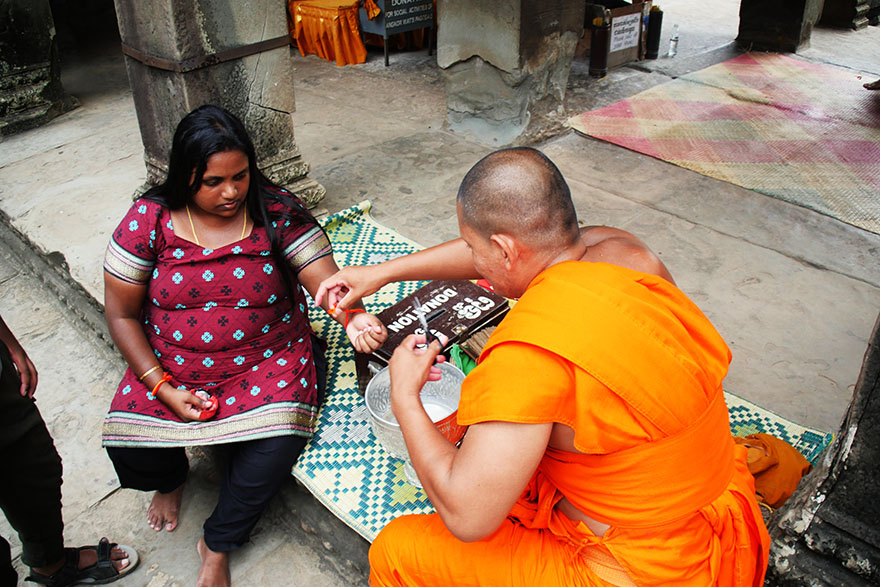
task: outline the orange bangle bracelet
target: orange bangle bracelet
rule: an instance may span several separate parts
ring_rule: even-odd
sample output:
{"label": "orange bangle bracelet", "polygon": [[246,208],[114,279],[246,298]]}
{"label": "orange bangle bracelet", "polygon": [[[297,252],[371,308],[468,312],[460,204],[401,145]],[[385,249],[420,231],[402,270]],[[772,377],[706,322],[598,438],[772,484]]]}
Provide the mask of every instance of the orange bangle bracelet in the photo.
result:
{"label": "orange bangle bracelet", "polygon": [[158,389],[162,384],[171,380],[172,376],[167,373],[163,373],[163,377],[159,381],[152,389],[151,394],[153,398],[157,398],[156,393]]}

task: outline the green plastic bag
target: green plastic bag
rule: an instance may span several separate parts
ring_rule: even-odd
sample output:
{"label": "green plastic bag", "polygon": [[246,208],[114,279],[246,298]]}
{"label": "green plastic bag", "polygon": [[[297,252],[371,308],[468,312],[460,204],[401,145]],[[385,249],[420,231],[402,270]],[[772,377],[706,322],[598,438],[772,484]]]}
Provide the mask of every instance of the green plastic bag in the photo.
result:
{"label": "green plastic bag", "polygon": [[460,369],[467,375],[471,370],[475,368],[478,363],[462,350],[460,346],[456,343],[450,349],[450,356],[454,365]]}

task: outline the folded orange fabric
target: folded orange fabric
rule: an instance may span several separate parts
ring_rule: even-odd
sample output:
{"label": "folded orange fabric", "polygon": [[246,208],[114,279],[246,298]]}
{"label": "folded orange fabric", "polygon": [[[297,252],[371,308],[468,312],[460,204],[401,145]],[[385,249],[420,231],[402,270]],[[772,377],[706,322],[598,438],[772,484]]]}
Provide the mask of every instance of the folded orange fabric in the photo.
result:
{"label": "folded orange fabric", "polygon": [[381,12],[381,10],[375,2],[374,0],[364,0],[364,6],[367,16],[370,20],[374,20]]}
{"label": "folded orange fabric", "polygon": [[757,495],[760,500],[774,508],[781,507],[795,490],[801,478],[812,470],[812,465],[798,450],[783,440],[768,434],[760,433],[734,439],[736,443],[748,449],[747,461],[749,470],[755,478],[755,486]]}

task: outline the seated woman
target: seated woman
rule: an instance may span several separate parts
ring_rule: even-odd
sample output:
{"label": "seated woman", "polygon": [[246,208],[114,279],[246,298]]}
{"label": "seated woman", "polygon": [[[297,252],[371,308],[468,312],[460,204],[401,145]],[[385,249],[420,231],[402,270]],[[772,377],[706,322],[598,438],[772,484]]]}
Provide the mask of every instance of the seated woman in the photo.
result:
{"label": "seated woman", "polygon": [[[338,271],[325,233],[298,200],[272,184],[257,169],[254,147],[242,123],[226,110],[210,105],[195,109],[180,122],[173,139],[167,180],[136,201],[113,233],[104,262],[106,315],[111,335],[129,366],[116,392],[103,428],[103,441],[123,487],[156,492],[147,513],[148,524],[155,530],[175,530],[188,464],[184,446],[226,444],[228,463],[223,471],[219,501],[206,523],[198,548],[202,561],[198,585],[222,585],[230,582],[227,553],[243,545],[270,499],[276,494],[315,428],[326,372],[321,345],[311,332],[302,285],[314,295],[321,280]],[[378,348],[388,335],[379,320],[359,307],[336,314],[357,351],[369,352]],[[207,391],[212,397],[208,402],[197,390]]]}

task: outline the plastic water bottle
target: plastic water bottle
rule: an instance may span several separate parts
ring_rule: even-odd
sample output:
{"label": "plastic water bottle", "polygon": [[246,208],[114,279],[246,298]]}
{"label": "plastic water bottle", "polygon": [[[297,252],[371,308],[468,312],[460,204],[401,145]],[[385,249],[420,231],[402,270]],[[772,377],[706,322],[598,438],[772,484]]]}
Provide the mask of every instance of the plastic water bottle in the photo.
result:
{"label": "plastic water bottle", "polygon": [[667,57],[673,57],[677,54],[677,50],[679,39],[679,25],[675,24],[673,28],[673,32],[669,42],[669,47]]}

